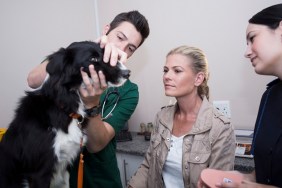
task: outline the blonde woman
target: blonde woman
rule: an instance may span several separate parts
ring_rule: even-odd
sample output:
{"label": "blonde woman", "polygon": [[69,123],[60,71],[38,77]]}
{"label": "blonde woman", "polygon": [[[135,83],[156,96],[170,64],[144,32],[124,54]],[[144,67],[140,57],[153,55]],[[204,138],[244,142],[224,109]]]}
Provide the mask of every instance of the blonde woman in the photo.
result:
{"label": "blonde woman", "polygon": [[208,74],[208,65],[207,60],[202,50],[194,47],[185,46],[181,46],[172,50],[168,53],[164,67],[163,82],[166,96],[175,97],[176,101],[176,105],[167,106],[163,108],[157,113],[154,124],[154,129],[152,133],[149,147],[144,160],[140,167],[129,183],[129,187],[137,188],[141,187],[156,188],[160,188],[164,187],[168,188],[175,187],[179,188],[196,187],[201,171],[206,168],[212,168],[226,170],[232,170],[234,165],[235,151],[235,139],[234,130],[229,119],[219,113],[208,100],[209,99]]}

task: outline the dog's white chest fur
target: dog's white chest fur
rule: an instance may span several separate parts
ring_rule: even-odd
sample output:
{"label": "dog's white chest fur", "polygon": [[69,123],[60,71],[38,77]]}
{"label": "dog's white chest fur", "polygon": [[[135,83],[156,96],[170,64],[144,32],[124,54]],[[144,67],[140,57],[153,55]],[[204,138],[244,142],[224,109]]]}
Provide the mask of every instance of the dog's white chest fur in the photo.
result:
{"label": "dog's white chest fur", "polygon": [[66,169],[67,165],[71,164],[76,157],[77,157],[79,152],[80,152],[80,146],[82,136],[83,138],[83,143],[87,142],[86,141],[86,137],[81,131],[77,124],[77,120],[72,120],[71,124],[69,126],[68,130],[68,134],[67,134],[60,130],[55,130],[56,134],[55,140],[53,145],[55,154],[58,160],[58,162],[55,167],[55,170],[53,178],[51,182],[51,188],[68,188],[69,186],[69,174]]}

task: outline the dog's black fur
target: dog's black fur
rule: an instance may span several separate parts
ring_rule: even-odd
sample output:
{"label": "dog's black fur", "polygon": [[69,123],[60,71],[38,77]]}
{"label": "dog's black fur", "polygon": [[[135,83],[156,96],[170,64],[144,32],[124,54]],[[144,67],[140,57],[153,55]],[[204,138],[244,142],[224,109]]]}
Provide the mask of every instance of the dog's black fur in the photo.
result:
{"label": "dog's black fur", "polygon": [[[18,188],[22,187],[39,188],[49,188],[57,170],[65,171],[67,167],[78,154],[80,149],[79,144],[82,134],[76,123],[78,121],[69,116],[72,113],[83,113],[83,105],[79,96],[78,89],[82,83],[80,68],[84,66],[84,71],[89,73],[88,66],[93,63],[96,70],[102,70],[106,77],[107,81],[113,84],[119,84],[120,78],[128,78],[130,72],[118,66],[113,67],[103,61],[103,50],[94,42],[85,41],[72,43],[69,47],[61,49],[47,57],[49,62],[46,69],[49,76],[40,88],[34,91],[28,91],[24,97],[20,100],[13,119],[0,144],[0,188]],[[87,124],[85,119],[83,125]],[[58,136],[63,134],[63,137]],[[67,141],[62,141],[67,138]]]}

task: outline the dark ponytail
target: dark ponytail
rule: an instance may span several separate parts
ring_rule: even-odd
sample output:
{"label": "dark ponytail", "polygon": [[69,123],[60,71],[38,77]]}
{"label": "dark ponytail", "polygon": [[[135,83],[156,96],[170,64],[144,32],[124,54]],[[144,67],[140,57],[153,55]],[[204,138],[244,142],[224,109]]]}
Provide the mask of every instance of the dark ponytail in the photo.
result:
{"label": "dark ponytail", "polygon": [[276,29],[279,25],[281,20],[282,20],[282,4],[275,4],[277,5],[273,5],[262,10],[253,16],[249,21],[249,23],[256,24],[265,25],[272,29]]}

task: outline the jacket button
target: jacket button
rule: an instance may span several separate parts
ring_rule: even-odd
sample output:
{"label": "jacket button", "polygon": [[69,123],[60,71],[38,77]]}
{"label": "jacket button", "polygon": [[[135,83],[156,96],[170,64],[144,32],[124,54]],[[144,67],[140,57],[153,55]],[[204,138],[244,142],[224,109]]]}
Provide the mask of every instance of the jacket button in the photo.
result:
{"label": "jacket button", "polygon": [[195,159],[196,161],[200,161],[200,157],[198,156],[196,156]]}

